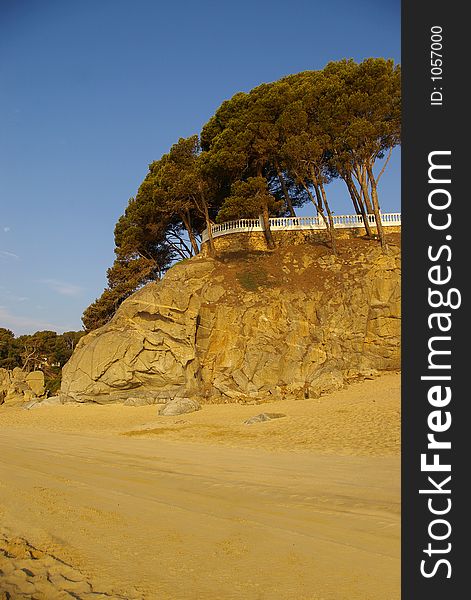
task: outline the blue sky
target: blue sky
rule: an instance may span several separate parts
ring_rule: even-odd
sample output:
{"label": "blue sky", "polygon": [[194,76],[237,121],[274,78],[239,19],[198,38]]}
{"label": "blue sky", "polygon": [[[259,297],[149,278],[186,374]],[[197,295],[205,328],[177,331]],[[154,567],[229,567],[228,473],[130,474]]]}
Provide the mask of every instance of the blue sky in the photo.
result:
{"label": "blue sky", "polygon": [[[133,0],[0,0],[0,327],[8,327],[18,335],[44,329],[61,331],[81,328],[81,313],[106,287],[106,270],[114,260],[113,227],[147,172],[148,164],[162,155],[178,138],[198,133],[223,100],[255,86],[301,70],[322,68],[328,62],[346,57],[358,60],[371,56],[384,56],[400,62],[400,0],[332,0],[326,3],[315,0],[240,0],[236,2]],[[400,210],[400,152],[396,151],[381,181],[380,196],[383,212]],[[336,213],[352,212],[342,185],[333,185],[329,193]]]}

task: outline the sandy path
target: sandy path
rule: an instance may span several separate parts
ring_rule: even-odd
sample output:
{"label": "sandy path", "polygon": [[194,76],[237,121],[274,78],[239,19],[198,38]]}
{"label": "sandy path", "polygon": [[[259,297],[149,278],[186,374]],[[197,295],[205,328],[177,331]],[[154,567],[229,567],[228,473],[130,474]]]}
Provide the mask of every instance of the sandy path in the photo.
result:
{"label": "sandy path", "polygon": [[219,447],[152,439],[118,438],[110,435],[53,433],[18,429],[0,433],[0,501],[4,526],[14,526],[16,533],[26,536],[32,543],[79,569],[95,586],[128,596],[136,590],[141,598],[170,599],[267,599],[386,600],[399,598],[398,484],[399,460],[389,457],[335,457]]}

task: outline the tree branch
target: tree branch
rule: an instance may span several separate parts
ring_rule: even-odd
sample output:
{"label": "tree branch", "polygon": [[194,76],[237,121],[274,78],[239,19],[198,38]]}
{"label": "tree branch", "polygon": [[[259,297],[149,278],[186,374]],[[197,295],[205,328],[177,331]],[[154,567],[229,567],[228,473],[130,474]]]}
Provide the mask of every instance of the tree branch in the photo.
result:
{"label": "tree branch", "polygon": [[377,178],[376,179],[376,183],[377,185],[381,177],[384,172],[387,165],[390,159],[392,152],[393,148],[391,147],[389,150],[389,152],[386,160]]}

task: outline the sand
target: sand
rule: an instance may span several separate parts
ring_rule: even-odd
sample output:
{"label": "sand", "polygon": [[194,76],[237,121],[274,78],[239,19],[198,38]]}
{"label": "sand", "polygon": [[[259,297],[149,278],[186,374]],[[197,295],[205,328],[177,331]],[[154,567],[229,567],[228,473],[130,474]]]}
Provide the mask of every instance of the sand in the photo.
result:
{"label": "sand", "polygon": [[[400,596],[400,375],[388,374],[317,399],[276,402],[257,406],[211,405],[200,411],[178,417],[159,417],[155,406],[138,407],[83,405],[48,407],[26,411],[18,407],[0,407],[0,599],[111,598],[170,600],[273,600],[398,600]],[[261,412],[285,413],[287,417],[246,426],[242,421]]]}

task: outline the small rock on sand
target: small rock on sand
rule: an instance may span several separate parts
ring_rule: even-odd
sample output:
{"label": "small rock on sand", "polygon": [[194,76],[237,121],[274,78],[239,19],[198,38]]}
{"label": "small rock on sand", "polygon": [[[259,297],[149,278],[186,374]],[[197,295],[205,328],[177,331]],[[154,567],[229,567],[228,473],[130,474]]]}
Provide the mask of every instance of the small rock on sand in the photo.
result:
{"label": "small rock on sand", "polygon": [[25,404],[23,407],[26,411],[34,408],[39,408],[49,406],[55,406],[63,404],[62,396],[51,396],[53,397],[46,398],[41,400],[41,399],[36,398]]}
{"label": "small rock on sand", "polygon": [[263,413],[256,415],[244,421],[244,424],[252,424],[267,421],[274,419],[285,417],[286,415],[282,413]]}
{"label": "small rock on sand", "polygon": [[196,400],[188,398],[175,398],[169,402],[159,410],[159,415],[164,416],[174,416],[178,415],[193,412],[201,409],[200,404]]}

